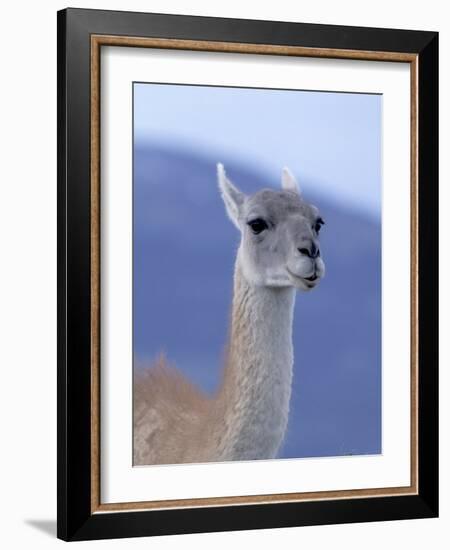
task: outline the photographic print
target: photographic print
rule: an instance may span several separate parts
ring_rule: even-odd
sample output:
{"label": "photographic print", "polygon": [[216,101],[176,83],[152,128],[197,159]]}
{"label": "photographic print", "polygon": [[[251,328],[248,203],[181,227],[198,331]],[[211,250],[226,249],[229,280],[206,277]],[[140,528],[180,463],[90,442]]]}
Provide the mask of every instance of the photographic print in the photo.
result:
{"label": "photographic print", "polygon": [[374,94],[133,82],[133,466],[382,454],[381,411],[381,121],[382,95]]}

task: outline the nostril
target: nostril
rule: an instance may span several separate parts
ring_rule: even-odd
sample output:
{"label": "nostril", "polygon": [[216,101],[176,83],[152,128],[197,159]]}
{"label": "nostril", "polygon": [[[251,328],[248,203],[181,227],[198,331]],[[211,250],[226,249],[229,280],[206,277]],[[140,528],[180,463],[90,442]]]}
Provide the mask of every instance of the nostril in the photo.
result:
{"label": "nostril", "polygon": [[314,259],[318,257],[319,253],[319,249],[313,241],[311,244],[310,257]]}
{"label": "nostril", "polygon": [[305,248],[300,248],[296,249],[301,253],[299,254],[305,255],[313,259],[315,259],[320,256],[320,249],[313,243],[312,242],[311,249]]}

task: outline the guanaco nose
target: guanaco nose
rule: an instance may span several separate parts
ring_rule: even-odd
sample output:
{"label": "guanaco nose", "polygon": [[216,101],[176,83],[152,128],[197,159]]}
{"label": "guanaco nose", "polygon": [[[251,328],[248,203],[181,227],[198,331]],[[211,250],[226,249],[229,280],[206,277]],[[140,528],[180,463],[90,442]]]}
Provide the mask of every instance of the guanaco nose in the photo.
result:
{"label": "guanaco nose", "polygon": [[312,241],[309,248],[304,247],[300,248],[297,250],[301,253],[299,254],[305,255],[311,258],[311,259],[315,259],[320,256],[320,250],[318,246],[313,242]]}

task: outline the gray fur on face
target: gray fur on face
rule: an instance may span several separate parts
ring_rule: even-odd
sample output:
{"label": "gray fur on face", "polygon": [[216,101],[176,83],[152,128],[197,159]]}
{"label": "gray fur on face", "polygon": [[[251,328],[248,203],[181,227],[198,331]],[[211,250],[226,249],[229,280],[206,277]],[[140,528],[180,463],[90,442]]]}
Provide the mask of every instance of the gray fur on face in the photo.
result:
{"label": "gray fur on face", "polygon": [[[280,190],[263,189],[252,195],[248,196],[239,191],[226,177],[223,167],[219,168],[219,185],[229,216],[242,233],[238,256],[245,278],[252,284],[257,286],[280,287],[294,287],[301,290],[308,290],[316,286],[325,273],[325,266],[321,255],[317,223],[320,218],[318,208],[305,202],[291,173],[285,169],[282,180],[284,189]],[[259,219],[265,228],[257,233],[253,230],[251,224]]]}

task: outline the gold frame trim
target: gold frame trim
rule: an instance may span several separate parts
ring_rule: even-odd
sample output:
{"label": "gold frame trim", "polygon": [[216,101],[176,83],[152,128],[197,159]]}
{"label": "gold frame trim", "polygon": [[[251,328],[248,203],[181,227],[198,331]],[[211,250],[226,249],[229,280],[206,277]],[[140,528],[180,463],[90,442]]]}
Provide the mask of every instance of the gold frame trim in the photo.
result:
{"label": "gold frame trim", "polygon": [[[91,127],[90,132],[91,226],[91,513],[202,507],[323,500],[411,495],[418,495],[418,253],[418,55],[409,53],[334,49],[224,42],[132,37],[109,35],[91,35],[90,100]],[[307,57],[401,62],[410,64],[411,100],[411,114],[410,118],[411,136],[411,193],[410,197],[411,263],[410,271],[411,291],[411,390],[410,396],[411,408],[411,485],[405,487],[373,488],[350,490],[273,494],[137,502],[101,503],[100,494],[100,265],[100,78],[100,46],[137,47],[200,51]]]}

